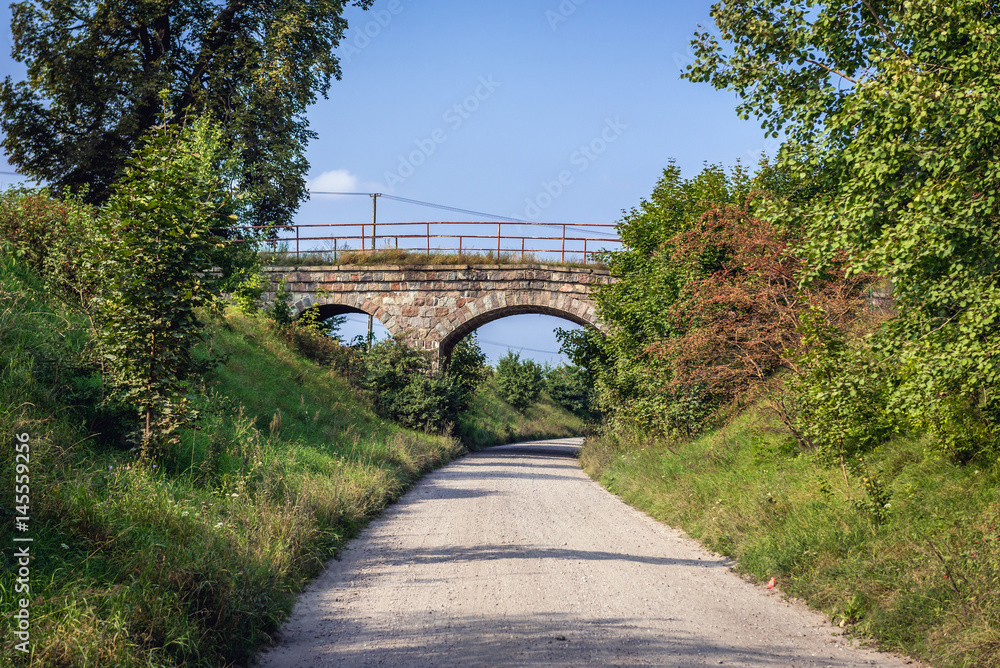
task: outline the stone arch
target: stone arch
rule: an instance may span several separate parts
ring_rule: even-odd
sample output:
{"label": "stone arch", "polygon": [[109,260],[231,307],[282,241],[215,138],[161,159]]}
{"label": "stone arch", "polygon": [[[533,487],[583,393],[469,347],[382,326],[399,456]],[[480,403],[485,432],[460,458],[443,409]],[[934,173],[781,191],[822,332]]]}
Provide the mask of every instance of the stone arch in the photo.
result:
{"label": "stone arch", "polygon": [[463,306],[438,325],[437,330],[441,336],[438,348],[438,355],[441,360],[448,360],[455,345],[467,335],[485,324],[504,317],[526,314],[543,314],[561,318],[580,325],[603,331],[596,317],[592,303],[586,299],[580,299],[578,294],[554,293],[539,290],[511,294],[500,292],[489,294]]}
{"label": "stone arch", "polygon": [[319,308],[321,317],[327,317],[349,313],[357,313],[374,316],[389,332],[393,336],[400,332],[398,323],[392,315],[388,313],[379,300],[373,300],[359,293],[340,292],[323,294],[317,297],[310,295],[304,295],[292,303],[293,317],[297,317],[309,308],[315,306]]}

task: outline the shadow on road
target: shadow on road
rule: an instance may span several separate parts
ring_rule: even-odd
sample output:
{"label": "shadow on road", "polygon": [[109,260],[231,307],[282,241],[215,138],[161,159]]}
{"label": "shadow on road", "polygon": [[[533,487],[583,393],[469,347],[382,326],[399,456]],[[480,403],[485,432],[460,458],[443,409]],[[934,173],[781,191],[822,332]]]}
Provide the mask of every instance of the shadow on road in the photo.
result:
{"label": "shadow on road", "polygon": [[665,635],[644,618],[596,618],[580,627],[580,622],[558,613],[517,617],[506,616],[494,618],[488,615],[438,618],[431,611],[394,618],[390,629],[366,620],[334,618],[332,624],[350,626],[353,632],[349,642],[328,643],[316,638],[303,639],[314,646],[307,663],[280,663],[288,668],[330,666],[464,666],[590,666],[611,665],[629,668],[654,665],[685,667],[715,665],[759,666],[830,666],[841,668],[857,664],[831,655],[810,655],[788,650],[777,643],[762,647],[734,646],[721,643],[709,633]]}

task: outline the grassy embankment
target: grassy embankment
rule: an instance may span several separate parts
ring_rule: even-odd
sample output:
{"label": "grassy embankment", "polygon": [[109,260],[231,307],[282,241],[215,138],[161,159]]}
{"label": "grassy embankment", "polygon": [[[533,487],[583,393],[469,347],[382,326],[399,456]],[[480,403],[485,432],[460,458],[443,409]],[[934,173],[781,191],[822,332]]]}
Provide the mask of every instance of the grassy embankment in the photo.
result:
{"label": "grassy embankment", "polygon": [[[899,650],[939,666],[1000,666],[1000,463],[961,466],[934,452],[931,442],[898,437],[866,457],[862,476],[848,475],[837,465],[825,465],[811,454],[796,454],[796,447],[760,405],[717,430],[684,444],[604,438],[588,440],[581,457],[584,468],[607,488],[658,519],[681,528],[717,553],[737,558],[739,571],[763,582],[774,575],[783,591],[802,598],[860,636],[874,638],[882,648]],[[888,505],[879,511],[864,492],[861,477],[875,477],[886,487]]]}
{"label": "grassy embankment", "polygon": [[[364,523],[397,497],[422,473],[462,453],[458,439],[403,429],[378,418],[349,385],[329,370],[296,356],[264,320],[231,312],[212,319],[202,353],[227,357],[227,362],[208,373],[194,400],[201,413],[202,430],[183,433],[179,443],[156,460],[142,462],[120,442],[105,442],[89,428],[116,416],[94,409],[101,394],[100,376],[86,369],[91,327],[83,315],[49,301],[40,282],[0,253],[0,429],[8,443],[0,462],[3,558],[0,580],[4,612],[0,665],[75,666],[225,666],[245,663],[264,644],[290,609],[296,592]],[[479,407],[462,426],[480,446],[497,437],[566,435],[580,428],[579,420],[550,406],[491,423],[497,413],[513,414],[488,392],[476,400]],[[12,506],[15,461],[12,434],[30,435],[30,526],[30,594],[14,594],[16,565],[10,547],[16,513]],[[25,596],[30,600],[30,656],[14,650],[13,602]]]}

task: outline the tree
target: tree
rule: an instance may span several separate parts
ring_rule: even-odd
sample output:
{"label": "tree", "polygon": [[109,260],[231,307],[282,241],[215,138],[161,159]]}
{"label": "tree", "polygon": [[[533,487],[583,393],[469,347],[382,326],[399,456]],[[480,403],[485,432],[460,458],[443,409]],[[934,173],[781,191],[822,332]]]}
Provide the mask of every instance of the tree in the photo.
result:
{"label": "tree", "polygon": [[606,338],[586,330],[576,335],[561,335],[562,348],[576,363],[584,365],[596,376],[601,410],[610,418],[623,416],[649,430],[669,431],[668,416],[675,411],[676,398],[665,392],[663,387],[670,381],[670,370],[661,356],[652,355],[649,347],[684,334],[688,325],[672,316],[673,308],[689,278],[673,258],[673,244],[677,236],[695,225],[701,216],[714,206],[739,201],[746,196],[749,179],[740,168],[728,176],[720,166],[707,166],[694,178],[684,179],[676,165],[671,163],[663,172],[649,199],[643,199],[638,208],[633,207],[619,223],[618,230],[623,242],[623,249],[604,254],[603,258],[616,282],[598,287],[595,296],[600,317],[611,329]]}
{"label": "tree", "polygon": [[520,353],[508,352],[498,360],[496,371],[496,382],[499,396],[520,411],[524,411],[537,400],[544,386],[543,370],[541,366],[532,360],[520,360]]}
{"label": "tree", "polygon": [[[333,52],[348,26],[342,16],[348,0],[225,0],[143,0],[139,1],[25,0],[12,5],[13,58],[27,65],[27,80],[15,83],[8,76],[0,88],[1,122],[8,159],[23,172],[77,192],[85,188],[88,201],[104,202],[141,138],[157,123],[160,90],[167,89],[175,120],[193,112],[216,119],[224,126],[227,144],[238,147],[241,165],[238,189],[253,194],[244,224],[288,224],[299,203],[305,198],[306,144],[316,134],[309,130],[304,111],[321,94],[325,95],[332,77],[340,77],[339,61]],[[367,8],[373,0],[356,0],[353,4]]]}
{"label": "tree", "polygon": [[147,443],[154,437],[168,437],[175,429],[191,422],[186,399],[188,377],[203,367],[192,353],[202,329],[195,310],[211,304],[216,297],[211,271],[225,247],[211,229],[233,222],[226,214],[229,194],[220,177],[223,140],[221,128],[206,118],[182,126],[161,122],[146,136],[102,211],[95,246],[83,263],[100,277],[101,293],[97,301],[97,316],[108,381],[120,400],[140,408],[145,420],[144,436]]}
{"label": "tree", "polygon": [[850,271],[876,273],[891,280],[899,316],[886,324],[879,341],[880,351],[896,360],[903,379],[892,400],[914,421],[934,430],[961,421],[959,413],[971,411],[989,428],[987,440],[1000,441],[1000,176],[1000,45],[996,39],[999,4],[988,0],[856,0],[836,3],[811,0],[735,0],[713,5],[712,12],[720,34],[697,33],[694,44],[698,58],[685,77],[736,91],[742,98],[738,108],[743,117],[756,116],[771,134],[787,133],[781,160],[816,170],[821,188],[815,198],[779,212],[801,224],[814,275],[822,273],[840,252],[847,256]]}
{"label": "tree", "polygon": [[455,377],[445,374],[433,372],[430,358],[427,352],[408,347],[400,336],[375,343],[364,351],[364,372],[363,385],[379,413],[407,427],[428,430],[450,429],[456,420],[465,400],[463,390]]}
{"label": "tree", "polygon": [[586,369],[581,366],[560,364],[560,365],[546,369],[544,376],[545,388],[549,396],[555,403],[576,414],[585,417],[593,417],[594,410],[593,379]]}
{"label": "tree", "polygon": [[488,377],[490,370],[486,363],[486,356],[479,344],[475,331],[462,339],[455,345],[448,360],[447,373],[454,378],[465,398],[466,404],[479,385]]}

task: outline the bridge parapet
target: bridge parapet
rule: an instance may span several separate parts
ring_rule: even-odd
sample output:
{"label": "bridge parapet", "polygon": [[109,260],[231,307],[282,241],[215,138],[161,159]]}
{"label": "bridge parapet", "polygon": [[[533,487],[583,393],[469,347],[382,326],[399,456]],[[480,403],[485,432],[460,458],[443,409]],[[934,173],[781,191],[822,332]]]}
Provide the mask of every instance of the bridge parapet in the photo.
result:
{"label": "bridge parapet", "polygon": [[280,283],[291,293],[295,316],[316,305],[324,317],[350,312],[368,313],[378,319],[392,335],[402,335],[411,347],[436,351],[443,359],[448,357],[453,346],[467,334],[492,320],[516,314],[539,313],[560,317],[582,325],[603,329],[597,317],[591,293],[594,286],[612,281],[609,272],[597,268],[542,264],[478,264],[474,265],[295,266],[265,268],[273,284],[266,298],[273,299]]}

